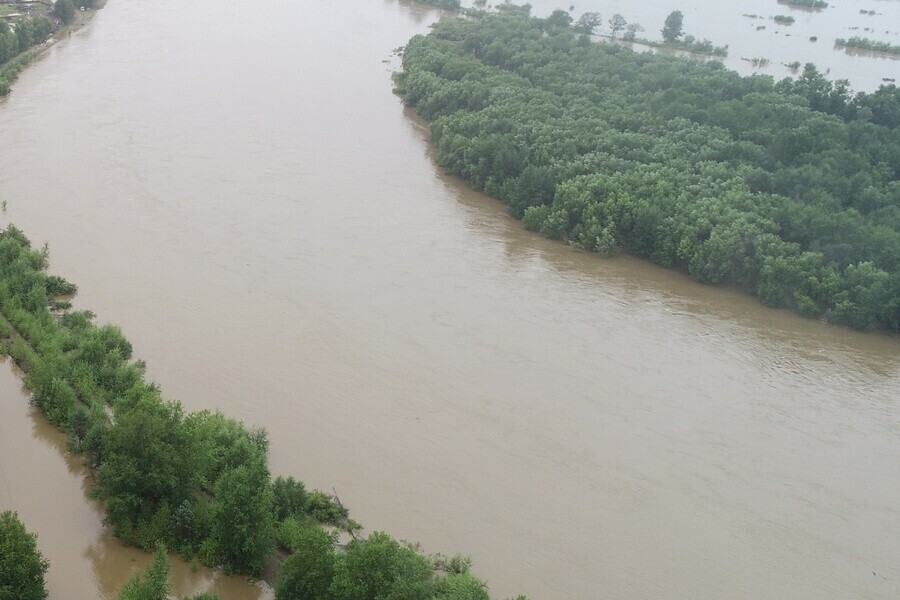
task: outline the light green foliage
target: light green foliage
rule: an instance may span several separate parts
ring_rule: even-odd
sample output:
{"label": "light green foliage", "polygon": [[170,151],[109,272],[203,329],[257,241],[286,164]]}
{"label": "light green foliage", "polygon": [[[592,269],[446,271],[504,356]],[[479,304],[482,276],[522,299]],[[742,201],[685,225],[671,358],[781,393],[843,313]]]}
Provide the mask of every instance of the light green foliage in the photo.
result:
{"label": "light green foliage", "polygon": [[896,55],[900,55],[900,45],[890,44],[890,43],[859,37],[852,37],[848,39],[839,38],[835,42],[835,46],[860,49],[865,50]]}
{"label": "light green foliage", "polygon": [[223,564],[228,571],[253,575],[258,575],[274,545],[273,493],[269,484],[268,473],[264,463],[258,462],[232,468],[222,474],[216,486],[216,500],[212,522],[210,553],[216,563]]}
{"label": "light green foliage", "polygon": [[[767,76],[742,77],[716,64],[630,51],[611,44],[585,43],[578,27],[565,27],[565,14],[538,20],[506,7],[500,13],[438,23],[428,36],[416,36],[405,46],[403,71],[395,79],[406,103],[429,121],[439,166],[504,201],[528,229],[607,256],[620,249],[667,267],[680,268],[702,283],[736,283],[768,304],[864,329],[881,328],[900,332],[900,116],[900,88],[885,85],[872,93],[851,94],[846,82],[830,82],[810,64],[796,81],[774,82]],[[667,38],[679,39],[682,23],[676,10],[667,22]],[[681,44],[706,44],[687,37]]]}
{"label": "light green foliage", "polygon": [[160,543],[156,549],[153,561],[148,568],[144,577],[137,576],[129,581],[124,588],[120,596],[120,600],[168,600],[169,586],[169,566],[165,547]]}
{"label": "light green foliage", "polygon": [[435,584],[433,600],[490,600],[485,583],[468,573],[453,574],[438,578]]}
{"label": "light green foliage", "polygon": [[308,495],[308,514],[314,519],[320,523],[338,526],[342,526],[348,517],[348,513],[347,509],[337,503],[333,497],[327,493],[316,490],[312,492]]}
{"label": "light green foliage", "polygon": [[44,577],[48,564],[41,555],[36,546],[36,536],[27,532],[15,512],[5,511],[0,514],[0,600],[43,600],[47,598],[47,592],[45,588]]}
{"label": "light green foliage", "polygon": [[249,430],[236,420],[228,418],[218,412],[200,411],[186,417],[186,425],[197,442],[197,455],[198,469],[203,487],[212,490],[221,474],[228,469],[252,462],[264,461],[268,448],[268,440],[264,430]]}
{"label": "light green foliage", "polygon": [[287,559],[282,567],[276,591],[276,600],[330,600],[331,596],[330,590],[334,574],[335,555],[333,538],[317,525],[296,528],[292,543],[293,554]]}
{"label": "light green foliage", "polygon": [[108,432],[103,461],[98,470],[97,496],[107,502],[107,519],[118,534],[128,541],[147,547],[167,538],[169,527],[168,519],[154,518],[158,512],[169,512],[191,496],[194,480],[195,441],[184,424],[181,408],[178,404],[161,402],[150,393],[140,397],[133,406],[117,405],[115,422]]}
{"label": "light green foliage", "polygon": [[[121,600],[157,600],[168,597],[168,569],[163,542],[187,557],[198,554],[211,565],[223,565],[227,571],[258,575],[274,547],[278,517],[277,540],[296,554],[286,562],[279,598],[316,597],[325,600],[431,600],[435,598],[481,598],[482,584],[467,578],[456,579],[468,570],[468,561],[456,556],[443,567],[452,573],[437,583],[431,561],[380,532],[366,540],[354,539],[342,555],[335,551],[336,536],[322,527],[325,523],[356,534],[360,528],[334,496],[318,491],[308,493],[302,483],[289,477],[270,481],[267,460],[268,441],[264,431],[250,430],[223,415],[206,411],[185,416],[179,404],[165,401],[156,386],[144,380],[144,364],[131,361],[132,346],[116,326],[97,327],[90,312],[68,312],[52,317],[45,302],[49,291],[58,292],[65,287],[63,280],[48,280],[45,259],[13,225],[0,235],[0,319],[11,355],[27,373],[25,384],[35,394],[36,404],[51,417],[64,408],[54,420],[70,434],[69,447],[84,454],[88,465],[96,468],[96,496],[104,502],[107,523],[125,542],[158,551],[146,575],[129,582],[122,593]],[[28,565],[26,554],[6,542],[4,525],[14,517],[4,514],[0,524],[0,600],[28,600],[45,597],[18,593],[8,596],[3,578]],[[19,524],[19,538],[34,544]],[[6,557],[14,557],[16,568],[7,568]],[[47,564],[35,556],[41,575]],[[193,600],[213,600],[213,595],[201,594]],[[461,74],[467,67],[463,61],[454,68]]]}
{"label": "light green foliage", "polygon": [[310,503],[308,494],[303,483],[291,477],[285,478],[279,476],[272,483],[275,519],[280,522],[289,517],[301,517],[308,514]]}
{"label": "light green foliage", "polygon": [[335,562],[335,572],[331,590],[333,600],[431,600],[433,591],[434,575],[430,562],[410,548],[401,544],[384,533],[375,532],[366,540],[352,540],[343,554],[338,556]]}

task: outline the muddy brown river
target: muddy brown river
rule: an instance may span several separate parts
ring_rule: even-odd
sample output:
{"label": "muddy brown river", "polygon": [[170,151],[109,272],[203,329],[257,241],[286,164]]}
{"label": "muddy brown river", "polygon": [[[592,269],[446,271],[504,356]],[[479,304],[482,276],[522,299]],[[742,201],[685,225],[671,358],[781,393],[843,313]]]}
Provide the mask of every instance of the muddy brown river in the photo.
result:
{"label": "muddy brown river", "polygon": [[[80,285],[77,305],[123,327],[154,382],[189,409],[213,408],[269,430],[273,472],[302,478],[310,487],[334,490],[369,531],[384,530],[434,552],[469,554],[498,599],[524,593],[534,600],[603,599],[896,599],[900,592],[900,340],[841,329],[773,310],[734,290],[699,285],[678,274],[626,257],[606,261],[529,234],[498,203],[441,174],[430,158],[426,130],[391,93],[391,51],[437,18],[438,12],[399,1],[274,0],[227,9],[213,0],[111,0],[92,23],[27,70],[0,109],[0,195],[9,205],[1,220],[15,222],[38,244],[49,243],[52,269]],[[57,432],[29,407],[16,374],[5,364],[0,366],[0,509],[16,508],[52,564],[48,576],[52,600],[112,599],[148,557],[121,546],[103,531],[100,512],[83,494],[89,483]],[[176,593],[215,590],[223,600],[271,599],[269,589],[175,561]]]}

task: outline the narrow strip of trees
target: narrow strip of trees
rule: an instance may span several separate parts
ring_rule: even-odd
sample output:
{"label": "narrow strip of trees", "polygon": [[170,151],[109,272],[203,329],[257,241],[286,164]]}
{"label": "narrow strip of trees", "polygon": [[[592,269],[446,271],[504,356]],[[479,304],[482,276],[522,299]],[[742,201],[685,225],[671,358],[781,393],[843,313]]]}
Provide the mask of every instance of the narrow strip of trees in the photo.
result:
{"label": "narrow strip of trees", "polygon": [[[293,477],[271,479],[267,458],[269,442],[264,430],[252,429],[215,411],[185,412],[179,403],[164,399],[157,386],[144,379],[145,364],[133,359],[133,347],[117,326],[96,324],[90,311],[72,311],[68,298],[77,288],[60,277],[47,275],[48,251],[35,249],[21,231],[12,226],[0,233],[0,350],[11,356],[24,373],[24,381],[36,405],[52,423],[68,433],[70,449],[81,454],[95,477],[94,495],[106,509],[105,522],[122,541],[159,554],[147,576],[130,584],[123,594],[125,600],[154,600],[168,592],[164,550],[159,550],[161,543],[186,558],[198,557],[205,565],[223,567],[226,572],[258,576],[277,551],[300,555],[289,561],[279,598],[287,600],[298,598],[290,589],[315,589],[321,600],[350,600],[389,597],[401,600],[482,598],[438,591],[483,588],[485,584],[467,574],[468,561],[457,560],[454,574],[444,564],[382,534],[361,537],[360,526],[333,495],[308,489]],[[33,540],[5,514],[0,522],[0,578],[17,565],[32,565],[28,577],[16,575],[16,581],[32,581],[40,589],[45,563],[33,554]],[[336,545],[340,533],[354,537],[345,550]],[[9,597],[30,600],[40,596],[23,594]],[[306,570],[313,562],[319,570],[313,575]],[[0,598],[4,599],[4,580],[0,579]],[[6,550],[6,538],[18,540]],[[328,546],[332,551],[312,557]],[[453,578],[466,574],[464,583]]]}

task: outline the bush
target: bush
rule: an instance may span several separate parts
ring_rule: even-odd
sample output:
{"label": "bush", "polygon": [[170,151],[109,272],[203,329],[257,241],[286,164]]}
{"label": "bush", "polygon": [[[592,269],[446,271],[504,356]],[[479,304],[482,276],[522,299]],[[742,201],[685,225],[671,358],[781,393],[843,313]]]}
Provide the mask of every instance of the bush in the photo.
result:
{"label": "bush", "polygon": [[4,600],[45,600],[47,596],[44,579],[45,573],[49,565],[38,550],[36,544],[36,536],[27,532],[16,513],[10,511],[0,512],[0,597]]}

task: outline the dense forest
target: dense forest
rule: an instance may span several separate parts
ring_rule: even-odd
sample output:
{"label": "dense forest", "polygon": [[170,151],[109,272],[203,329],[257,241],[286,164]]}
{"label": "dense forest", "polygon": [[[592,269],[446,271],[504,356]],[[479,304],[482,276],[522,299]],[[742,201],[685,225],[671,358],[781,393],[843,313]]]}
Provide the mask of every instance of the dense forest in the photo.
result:
{"label": "dense forest", "polygon": [[[276,599],[359,600],[489,600],[485,584],[470,574],[468,559],[427,556],[381,532],[365,537],[339,501],[330,494],[309,490],[294,478],[271,477],[267,463],[268,440],[265,431],[250,428],[215,411],[185,412],[179,403],[165,400],[156,385],[144,379],[145,364],[132,358],[132,346],[115,325],[96,326],[89,311],[74,311],[66,298],[77,292],[74,284],[46,273],[49,251],[33,249],[23,233],[12,226],[0,233],[0,350],[12,357],[24,373],[24,381],[36,405],[52,423],[67,432],[71,451],[81,454],[96,480],[93,493],[106,509],[105,523],[125,542],[150,551],[163,545],[187,558],[196,557],[206,565],[223,567],[226,572],[259,576],[275,557],[288,555],[280,571]],[[169,585],[158,575],[130,583],[123,599],[165,598]],[[23,547],[29,544],[26,534],[15,529]],[[350,541],[338,545],[341,534]]]}
{"label": "dense forest", "polygon": [[498,13],[472,11],[464,18],[442,20],[428,35],[414,37],[406,47],[396,85],[405,102],[430,122],[439,165],[503,201],[528,228],[580,248],[609,255],[621,249],[664,266],[681,269],[700,282],[736,284],[768,304],[861,329],[900,331],[900,91],[891,84],[871,93],[852,94],[845,82],[831,82],[809,64],[798,79],[776,82],[769,76],[742,77],[719,64],[633,51],[614,44],[596,43],[573,28],[571,16],[560,10],[543,19],[530,17],[528,8],[501,4]]}

